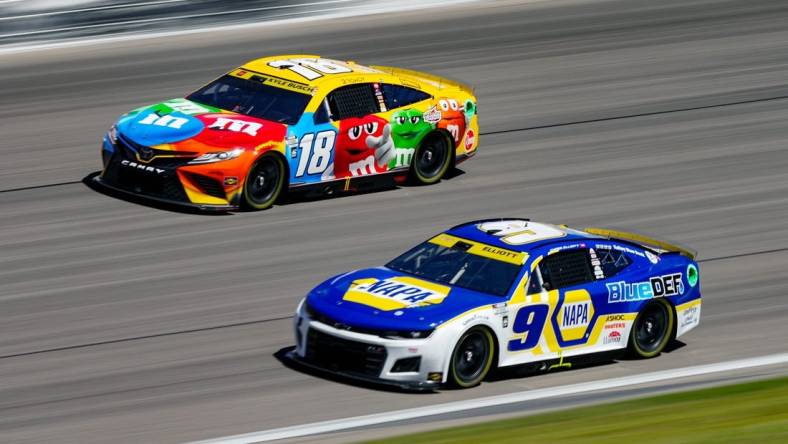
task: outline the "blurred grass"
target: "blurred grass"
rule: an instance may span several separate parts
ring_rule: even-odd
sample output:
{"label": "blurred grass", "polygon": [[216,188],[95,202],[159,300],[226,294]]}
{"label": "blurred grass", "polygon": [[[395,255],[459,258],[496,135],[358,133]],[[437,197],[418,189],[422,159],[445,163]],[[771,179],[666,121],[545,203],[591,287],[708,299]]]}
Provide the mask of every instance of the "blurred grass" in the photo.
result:
{"label": "blurred grass", "polygon": [[373,441],[368,442],[373,444],[468,443],[521,443],[526,442],[593,443],[624,443],[646,442],[650,444],[669,443],[788,443],[788,377],[658,396],[504,420]]}

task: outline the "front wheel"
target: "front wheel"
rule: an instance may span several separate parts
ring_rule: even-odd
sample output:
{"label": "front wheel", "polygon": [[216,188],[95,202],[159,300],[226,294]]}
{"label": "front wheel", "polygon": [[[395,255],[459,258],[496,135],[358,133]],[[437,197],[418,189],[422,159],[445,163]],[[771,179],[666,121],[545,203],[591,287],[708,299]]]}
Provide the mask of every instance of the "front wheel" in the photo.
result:
{"label": "front wheel", "polygon": [[260,156],[249,171],[243,189],[243,198],[244,208],[255,210],[262,210],[270,208],[279,196],[284,186],[285,180],[285,170],[284,163],[280,156],[272,153],[267,153]]}
{"label": "front wheel", "polygon": [[465,388],[474,386],[480,383],[491,369],[493,358],[494,343],[492,333],[484,327],[473,327],[462,335],[452,353],[449,372],[449,382],[456,387]]}
{"label": "front wheel", "polygon": [[664,349],[670,340],[675,322],[675,317],[671,306],[663,299],[657,299],[645,305],[635,319],[630,335],[629,344],[629,350],[631,355],[642,358],[650,358],[659,355]]}
{"label": "front wheel", "polygon": [[435,132],[426,136],[416,150],[413,157],[410,171],[411,181],[417,184],[432,184],[438,182],[444,175],[449,168],[452,159],[451,152],[451,145],[447,137],[440,133]]}

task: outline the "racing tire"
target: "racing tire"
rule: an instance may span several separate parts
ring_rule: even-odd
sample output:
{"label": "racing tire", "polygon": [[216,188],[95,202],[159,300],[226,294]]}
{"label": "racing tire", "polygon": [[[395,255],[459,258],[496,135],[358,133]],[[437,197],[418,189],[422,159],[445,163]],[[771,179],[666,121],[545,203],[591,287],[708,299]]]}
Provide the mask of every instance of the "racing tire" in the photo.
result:
{"label": "racing tire", "polygon": [[412,183],[420,185],[427,185],[437,183],[443,177],[450,167],[452,159],[451,144],[446,136],[439,132],[433,132],[425,137],[416,150],[411,163],[410,174],[410,178]]}
{"label": "racing tire", "polygon": [[286,176],[286,172],[284,162],[280,156],[273,153],[265,153],[257,159],[249,171],[244,184],[242,196],[243,208],[251,210],[263,210],[271,207],[278,198],[284,187]]}
{"label": "racing tire", "polygon": [[630,335],[628,346],[629,353],[634,357],[641,358],[651,358],[660,354],[671,340],[675,323],[674,311],[668,302],[663,299],[656,299],[643,307],[635,319]]}
{"label": "racing tire", "polygon": [[477,326],[468,330],[461,336],[454,349],[450,358],[449,373],[449,385],[460,388],[468,388],[478,385],[487,375],[492,365],[494,353],[494,339],[492,333],[484,327]]}

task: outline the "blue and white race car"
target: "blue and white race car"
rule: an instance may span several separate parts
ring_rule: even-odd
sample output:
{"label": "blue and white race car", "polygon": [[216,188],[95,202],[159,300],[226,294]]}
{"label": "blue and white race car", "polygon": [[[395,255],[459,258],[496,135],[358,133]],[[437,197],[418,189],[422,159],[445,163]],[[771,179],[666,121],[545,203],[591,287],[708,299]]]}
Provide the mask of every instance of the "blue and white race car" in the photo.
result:
{"label": "blue and white race car", "polygon": [[672,339],[684,334],[699,324],[701,299],[698,267],[694,251],[638,234],[594,228],[580,230],[521,219],[496,219],[464,223],[429,239],[381,267],[359,270],[333,277],[312,290],[299,306],[294,320],[296,347],[288,356],[302,364],[336,374],[413,389],[430,389],[446,384],[465,388],[479,384],[492,368],[531,363],[544,363],[544,368],[569,366],[578,356],[627,349],[634,356],[648,358],[658,355]]}

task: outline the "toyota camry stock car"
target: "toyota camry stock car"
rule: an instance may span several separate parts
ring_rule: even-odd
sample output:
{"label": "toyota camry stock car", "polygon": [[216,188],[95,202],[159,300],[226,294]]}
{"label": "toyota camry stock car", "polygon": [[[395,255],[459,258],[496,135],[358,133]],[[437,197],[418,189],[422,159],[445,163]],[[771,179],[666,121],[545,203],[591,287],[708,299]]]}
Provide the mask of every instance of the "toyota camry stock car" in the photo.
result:
{"label": "toyota camry stock car", "polygon": [[432,75],[392,67],[370,66],[307,55],[285,55],[254,60],[222,76],[187,96],[136,109],[121,117],[104,138],[102,145],[103,172],[93,180],[113,189],[171,203],[185,204],[203,209],[231,210],[239,208],[264,209],[272,205],[283,189],[329,194],[403,182],[410,178],[414,183],[430,184],[439,181],[449,168],[475,154],[478,144],[477,102],[468,86]]}
{"label": "toyota camry stock car", "polygon": [[298,307],[294,322],[296,346],[288,357],[307,366],[345,376],[412,389],[428,389],[445,384],[467,388],[481,382],[491,368],[533,363],[536,368],[569,367],[578,356],[608,352],[628,352],[637,357],[648,358],[658,355],[671,340],[698,326],[701,300],[698,267],[692,250],[638,234],[595,228],[581,230],[520,219],[497,219],[465,223],[433,237],[381,267],[365,269],[336,276],[314,288]]}

